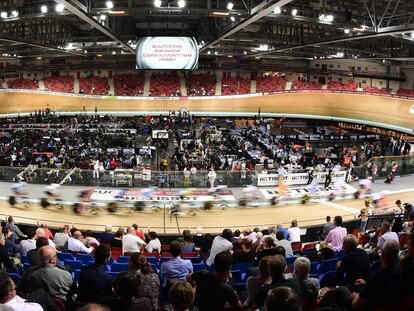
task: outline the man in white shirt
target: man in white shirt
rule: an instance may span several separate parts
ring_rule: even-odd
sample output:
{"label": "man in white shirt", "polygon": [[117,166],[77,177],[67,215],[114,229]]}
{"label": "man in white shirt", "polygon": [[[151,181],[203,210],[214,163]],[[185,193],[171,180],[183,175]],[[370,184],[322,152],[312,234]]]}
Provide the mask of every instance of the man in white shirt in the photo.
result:
{"label": "man in white shirt", "polygon": [[83,243],[83,237],[81,232],[79,231],[75,231],[72,238],[71,236],[68,240],[68,250],[74,252],[86,253],[90,253],[95,249],[92,247],[86,247]]}
{"label": "man in white shirt", "polygon": [[301,230],[297,225],[297,220],[292,220],[291,225],[291,226],[288,230],[288,238],[291,243],[296,242],[300,242],[301,240]]}
{"label": "man in white shirt", "polygon": [[284,239],[284,232],[282,231],[280,231],[276,233],[276,236],[277,240],[275,243],[276,247],[279,246],[283,247],[285,250],[285,257],[292,257],[294,256],[293,251],[291,246],[291,242],[287,241],[289,240]]}
{"label": "man in white shirt", "polygon": [[233,234],[231,230],[229,229],[224,229],[221,236],[217,236],[214,238],[208,259],[207,258],[206,263],[209,267],[210,266],[215,263],[214,262],[215,256],[219,253],[229,250],[229,251],[233,249],[233,245],[230,241],[232,240]]}
{"label": "man in white shirt", "polygon": [[36,237],[36,232],[33,228],[29,228],[27,231],[27,233],[28,239],[24,240],[21,240],[20,245],[20,246],[22,253],[26,254],[29,251],[36,248],[36,242],[35,235]]}
{"label": "man in white shirt", "polygon": [[380,249],[382,250],[384,245],[386,241],[390,240],[394,240],[398,242],[399,242],[399,240],[398,235],[394,232],[391,231],[391,226],[389,222],[387,221],[383,221],[381,225],[381,232],[382,234],[378,240],[376,248],[374,249],[374,253],[378,253]]}
{"label": "man in white shirt", "polygon": [[152,231],[148,233],[148,236],[150,240],[147,246],[146,247],[146,251],[150,253],[156,251],[159,253],[161,253],[161,243],[157,236],[157,233],[153,231]]}
{"label": "man in white shirt", "polygon": [[[16,285],[10,277],[5,273],[0,273],[0,310],[7,310],[30,311],[44,311],[40,304],[34,303],[30,303],[20,297],[16,293]],[[3,308],[4,305],[7,308]]]}
{"label": "man in white shirt", "polygon": [[213,189],[214,187],[215,182],[217,174],[216,173],[212,167],[211,169],[207,176],[208,179],[210,184],[210,189]]}
{"label": "man in white shirt", "polygon": [[129,227],[127,231],[127,234],[123,236],[122,241],[122,251],[123,255],[133,253],[139,252],[145,248],[146,244],[143,240],[136,235],[136,231],[134,227]]}

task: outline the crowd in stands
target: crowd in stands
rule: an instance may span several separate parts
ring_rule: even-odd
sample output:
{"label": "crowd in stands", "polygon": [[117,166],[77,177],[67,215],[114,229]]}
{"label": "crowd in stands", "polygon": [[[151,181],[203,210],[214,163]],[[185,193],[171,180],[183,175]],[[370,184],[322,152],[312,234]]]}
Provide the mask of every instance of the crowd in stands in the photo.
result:
{"label": "crowd in stands", "polygon": [[222,95],[231,95],[246,94],[251,93],[250,88],[251,90],[251,83],[250,79],[242,78],[231,77],[227,77],[222,79]]}
{"label": "crowd in stands", "polygon": [[391,93],[391,89],[387,88],[386,87],[382,88],[375,86],[367,86],[363,88],[364,92],[374,93],[385,94],[389,94]]}
{"label": "crowd in stands", "polygon": [[339,90],[352,91],[356,91],[358,87],[358,83],[354,82],[345,82],[329,81],[327,87],[328,89],[333,90]]}
{"label": "crowd in stands", "polygon": [[287,81],[285,77],[278,77],[267,75],[265,76],[258,76],[256,82],[256,89],[258,93],[267,92],[277,91],[281,91],[285,90]]}
{"label": "crowd in stands", "polygon": [[113,79],[114,83],[115,95],[126,96],[142,96],[144,91],[144,74],[119,74],[115,75]]}
{"label": "crowd in stands", "polygon": [[320,83],[312,81],[297,80],[292,83],[292,90],[319,90],[323,87],[322,86]]}
{"label": "crowd in stands", "polygon": [[152,73],[150,80],[150,87],[149,96],[180,96],[181,94],[180,85],[180,81],[178,76],[176,72],[170,73]]}
{"label": "crowd in stands", "polygon": [[93,95],[107,95],[109,90],[109,88],[108,79],[104,77],[96,77],[93,76],[85,78],[80,78],[79,80],[80,94]]}
{"label": "crowd in stands", "polygon": [[[11,216],[0,234],[0,304],[15,310],[119,310],[221,310],[226,306],[239,310],[296,311],[321,310],[410,310],[414,297],[414,238],[412,216],[401,226],[397,224],[402,214],[383,222],[379,228],[372,227],[365,231],[354,230],[351,235],[342,225],[342,217],[337,215],[332,223],[328,217],[319,241],[302,243],[299,225],[294,219],[290,228],[284,228],[280,225],[261,230],[259,228],[239,230],[224,229],[221,235],[204,234],[202,228],[198,228],[196,235],[185,229],[181,237],[163,245],[155,232],[151,231],[146,234],[135,224],[128,228],[119,228],[115,234],[109,224],[102,233],[82,232],[74,227],[65,226],[58,232],[53,233],[45,224],[38,227],[31,227],[23,234]],[[91,309],[90,303],[100,304],[100,309]]]}
{"label": "crowd in stands", "polygon": [[58,92],[73,93],[74,91],[74,80],[73,76],[52,76],[45,79],[44,80],[45,89],[48,90]]}
{"label": "crowd in stands", "polygon": [[396,94],[401,96],[414,97],[414,90],[410,89],[399,89]]}
{"label": "crowd in stands", "polygon": [[38,81],[30,79],[12,79],[7,81],[8,88],[15,89],[37,89],[39,88],[39,84]]}
{"label": "crowd in stands", "polygon": [[187,96],[211,96],[215,95],[216,85],[216,80],[215,75],[211,74],[195,74],[193,73],[188,76],[186,80],[187,90]]}

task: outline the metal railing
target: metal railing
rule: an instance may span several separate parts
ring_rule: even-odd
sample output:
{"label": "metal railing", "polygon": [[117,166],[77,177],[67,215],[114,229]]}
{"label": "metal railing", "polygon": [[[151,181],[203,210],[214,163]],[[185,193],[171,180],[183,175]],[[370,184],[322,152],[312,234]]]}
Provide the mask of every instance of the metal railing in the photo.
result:
{"label": "metal railing", "polygon": [[395,175],[400,176],[414,174],[414,156],[410,156],[394,156],[374,157],[368,160],[360,166],[354,167],[354,175],[360,178],[366,178],[372,176],[371,169],[372,164],[375,163],[378,169],[377,171],[376,178],[386,178],[387,174],[391,169],[393,162],[397,163],[398,167]]}

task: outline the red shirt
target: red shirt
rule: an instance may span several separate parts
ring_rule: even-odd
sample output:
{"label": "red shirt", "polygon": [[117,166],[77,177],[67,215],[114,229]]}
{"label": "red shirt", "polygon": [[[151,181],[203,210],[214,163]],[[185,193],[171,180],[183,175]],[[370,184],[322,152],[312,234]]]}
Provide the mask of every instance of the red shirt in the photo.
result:
{"label": "red shirt", "polygon": [[145,240],[145,236],[141,230],[137,229],[136,232],[136,236],[137,236],[143,240],[144,242]]}

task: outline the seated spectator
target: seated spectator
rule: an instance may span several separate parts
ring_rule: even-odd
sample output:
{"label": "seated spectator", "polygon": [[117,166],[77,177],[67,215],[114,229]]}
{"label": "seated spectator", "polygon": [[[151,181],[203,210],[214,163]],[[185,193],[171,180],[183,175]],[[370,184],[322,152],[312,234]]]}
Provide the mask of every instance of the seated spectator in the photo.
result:
{"label": "seated spectator", "polygon": [[77,311],[111,311],[108,307],[98,304],[92,303],[90,303],[86,305],[77,309]]}
{"label": "seated spectator", "polygon": [[195,291],[193,287],[189,283],[182,281],[178,281],[173,284],[170,289],[168,295],[169,301],[173,308],[173,311],[186,311],[191,309],[189,308],[193,305],[195,298]]}
{"label": "seated spectator", "polygon": [[280,286],[280,287],[270,290],[266,298],[265,305],[265,311],[300,311],[302,310],[301,306],[301,302],[299,297],[297,293],[292,289],[284,286]]}
{"label": "seated spectator", "polygon": [[254,307],[253,306],[261,287],[264,285],[268,285],[271,283],[271,279],[270,275],[268,271],[268,264],[273,256],[266,256],[260,259],[258,270],[258,276],[251,276],[247,278],[246,285],[247,290],[248,294],[248,298],[245,304],[250,307]]}
{"label": "seated spectator", "polygon": [[[36,238],[42,237],[46,237],[46,234],[44,228],[37,228],[36,231]],[[54,242],[52,240],[48,239],[49,246],[53,246],[51,247],[56,248],[56,246]]]}
{"label": "seated spectator", "polygon": [[143,232],[139,229],[137,224],[133,224],[132,226],[135,230],[135,234],[144,241],[145,241],[145,236]]}
{"label": "seated spectator", "polygon": [[140,252],[140,251],[145,249],[146,244],[141,238],[136,235],[136,229],[133,227],[129,227],[127,231],[127,234],[123,236],[122,241],[122,251],[123,255],[129,255],[136,252]]}
{"label": "seated spectator", "polygon": [[216,254],[214,262],[215,270],[213,273],[206,270],[199,270],[187,276],[187,281],[195,285],[196,291],[196,295],[194,304],[200,311],[211,310],[220,310],[227,304],[234,308],[241,308],[242,305],[238,296],[230,284],[225,282],[230,275],[233,262],[233,257],[229,251],[224,251]]}
{"label": "seated spectator", "polygon": [[160,240],[159,240],[156,232],[152,231],[151,230],[148,234],[149,240],[150,240],[146,247],[146,251],[150,253],[155,252],[157,252],[159,255],[161,252],[161,244]]}
{"label": "seated spectator", "polygon": [[5,273],[1,271],[0,276],[0,310],[9,310],[9,309],[3,309],[1,306],[7,306],[11,310],[28,311],[43,311],[42,306],[36,303],[28,302],[24,299],[17,295],[16,290],[16,286],[12,279]]}
{"label": "seated spectator", "polygon": [[31,266],[35,267],[40,265],[39,252],[40,248],[44,247],[42,246],[47,246],[49,245],[49,241],[45,237],[41,237],[36,240],[36,248],[28,252],[27,255],[30,265]]}
{"label": "seated spectator", "polygon": [[36,234],[36,230],[33,228],[28,228],[26,232],[27,236],[27,239],[23,240],[22,239],[19,246],[23,254],[25,254],[29,251],[36,248],[36,240],[35,238]]}
{"label": "seated spectator", "polygon": [[345,253],[344,257],[338,262],[337,267],[338,265],[337,273],[338,279],[338,283],[345,286],[352,287],[357,279],[362,279],[366,280],[369,275],[370,269],[371,267],[369,258],[367,253],[365,250],[357,248],[358,242],[354,235],[346,235],[343,241],[343,249]]}
{"label": "seated spectator", "polygon": [[114,297],[104,297],[102,300],[103,303],[109,306],[111,310],[134,311],[152,311],[151,301],[147,297],[143,297],[142,292],[142,288],[143,282],[141,276],[141,274],[127,271],[129,272],[123,272],[115,278],[114,283]]}
{"label": "seated spectator", "polygon": [[69,225],[64,225],[60,230],[60,232],[57,232],[54,236],[54,242],[57,250],[59,251],[63,251],[67,250],[67,243],[70,236],[70,230]]}
{"label": "seated spectator", "polygon": [[194,241],[196,247],[201,248],[205,243],[205,235],[203,233],[203,228],[201,227],[197,227],[196,231],[196,235],[193,237],[193,241]]}
{"label": "seated spectator", "polygon": [[232,250],[233,246],[231,242],[232,238],[232,231],[229,229],[224,229],[221,236],[216,236],[213,241],[211,248],[209,257],[207,258],[206,263],[209,267],[210,266],[214,263],[214,258],[218,253],[229,250]]}
{"label": "seated spectator", "polygon": [[173,258],[161,264],[160,271],[160,276],[163,281],[163,286],[166,287],[174,280],[184,280],[188,274],[192,273],[193,269],[192,264],[190,260],[185,260],[180,258],[181,252],[181,247],[180,243],[176,240],[170,242],[169,250]]}
{"label": "seated spectator", "polygon": [[139,273],[141,274],[142,282],[143,282],[142,287],[142,294],[150,299],[154,311],[158,310],[158,299],[160,291],[160,281],[158,276],[153,270],[151,264],[148,263],[145,256],[140,253],[135,253],[131,255],[129,262],[129,271]]}
{"label": "seated spectator", "polygon": [[276,229],[276,233],[279,232],[283,232],[284,236],[284,239],[288,239],[288,229],[282,228],[284,227],[280,224],[277,224]]}
{"label": "seated spectator", "polygon": [[86,247],[83,243],[83,237],[81,232],[79,231],[75,231],[72,238],[71,236],[68,240],[68,250],[72,252],[89,253],[93,253],[91,252],[95,249],[92,247]]}
{"label": "seated spectator", "polygon": [[334,221],[334,228],[330,230],[327,236],[324,241],[325,242],[321,242],[321,244],[325,243],[329,243],[333,250],[337,252],[341,250],[344,237],[347,235],[347,229],[342,227],[342,217],[340,216],[335,216]]}
{"label": "seated spectator", "polygon": [[255,257],[255,253],[252,248],[252,240],[250,237],[246,237],[242,239],[242,250],[239,252],[234,252],[233,257],[234,263],[253,263]]}
{"label": "seated spectator", "polygon": [[24,290],[28,294],[39,288],[43,288],[53,297],[57,297],[66,301],[66,297],[73,283],[72,277],[70,273],[57,265],[57,252],[52,246],[44,246],[40,248],[39,253],[40,266],[27,271],[17,286]]}
{"label": "seated spectator", "polygon": [[5,227],[6,228],[10,229],[11,233],[10,239],[13,243],[17,240],[21,238],[26,238],[27,236],[21,232],[19,228],[14,220],[12,216],[8,216],[8,221]]}
{"label": "seated spectator", "polygon": [[15,255],[22,252],[20,246],[13,241],[12,238],[13,234],[9,228],[5,228],[1,231],[3,231],[5,242],[5,244],[4,244],[7,249],[8,253]]}
{"label": "seated spectator", "polygon": [[122,248],[123,232],[120,230],[118,230],[113,238],[111,242],[111,248],[116,248],[114,247],[121,248]]}
{"label": "seated spectator", "polygon": [[409,213],[407,221],[402,224],[402,229],[401,233],[411,233],[413,230],[413,221],[414,215]]}
{"label": "seated spectator", "polygon": [[190,230],[184,230],[183,233],[183,241],[181,246],[182,248],[182,252],[186,253],[190,252],[194,252],[195,248],[195,243],[193,242],[193,238]]}
{"label": "seated spectator", "polygon": [[387,221],[383,221],[381,225],[381,227],[380,231],[381,235],[373,252],[373,254],[378,254],[381,249],[383,249],[385,242],[389,240],[393,240],[399,242],[399,240],[398,235],[394,232],[391,231],[391,226],[389,222]]}
{"label": "seated spectator", "polygon": [[115,235],[112,232],[112,226],[110,225],[106,225],[105,227],[105,231],[100,234],[99,239],[100,243],[111,243]]}
{"label": "seated spectator", "polygon": [[83,303],[94,302],[99,302],[102,297],[111,295],[112,291],[112,277],[105,272],[105,266],[109,263],[109,259],[110,255],[109,250],[104,246],[98,246],[95,250],[94,254],[95,262],[90,265],[83,267],[80,273],[79,279],[78,290],[78,295],[77,300]]}
{"label": "seated spectator", "polygon": [[275,244],[276,246],[280,246],[284,248],[285,250],[286,257],[292,257],[294,256],[290,241],[284,238],[284,236],[283,232],[280,231],[276,233],[277,242],[276,240]]}
{"label": "seated spectator", "polygon": [[404,296],[409,295],[413,295],[414,293],[414,277],[413,279],[414,273],[414,233],[411,233],[408,238],[407,243],[407,255],[405,256],[401,259],[401,265],[403,266],[404,272],[403,285],[402,287]]}
{"label": "seated spectator", "polygon": [[294,278],[299,281],[301,287],[301,291],[302,295],[301,296],[304,308],[306,305],[306,309],[315,308],[320,288],[319,280],[316,278],[310,278],[309,275],[311,264],[309,259],[305,257],[298,257],[294,263]]}
{"label": "seated spectator", "polygon": [[100,245],[100,243],[97,239],[92,236],[92,234],[91,230],[87,230],[85,233],[85,237],[82,242],[87,247],[89,247],[93,245],[98,246]]}
{"label": "seated spectator", "polygon": [[0,271],[10,273],[19,273],[19,271],[16,262],[18,263],[20,261],[15,257],[9,255],[8,250],[4,245],[0,243]]}
{"label": "seated spectator", "polygon": [[[257,264],[261,261],[261,259],[267,256],[274,256],[275,254],[275,241],[271,236],[267,236],[263,241],[260,246],[255,258],[254,263]],[[283,233],[280,234],[283,236]]]}
{"label": "seated spectator", "polygon": [[282,286],[286,286],[292,288],[300,297],[301,295],[300,283],[295,279],[286,279],[285,274],[287,266],[286,259],[280,255],[275,255],[270,261],[268,265],[268,270],[272,280],[271,284],[265,285],[260,289],[259,293],[255,302],[255,306],[263,306],[267,295],[270,290],[274,288],[277,288]]}
{"label": "seated spectator", "polygon": [[360,294],[354,294],[352,302],[352,306],[353,310],[373,310],[379,307],[387,306],[399,301],[402,292],[403,276],[404,271],[402,266],[398,262],[398,256],[400,248],[398,242],[392,239],[386,241],[383,246],[381,254],[381,269],[372,273],[366,282],[362,279],[358,279],[354,284],[358,286],[364,286]]}
{"label": "seated spectator", "polygon": [[298,227],[297,220],[292,220],[291,225],[291,227],[287,230],[288,234],[288,239],[291,243],[294,242],[300,242],[301,240],[301,229]]}

